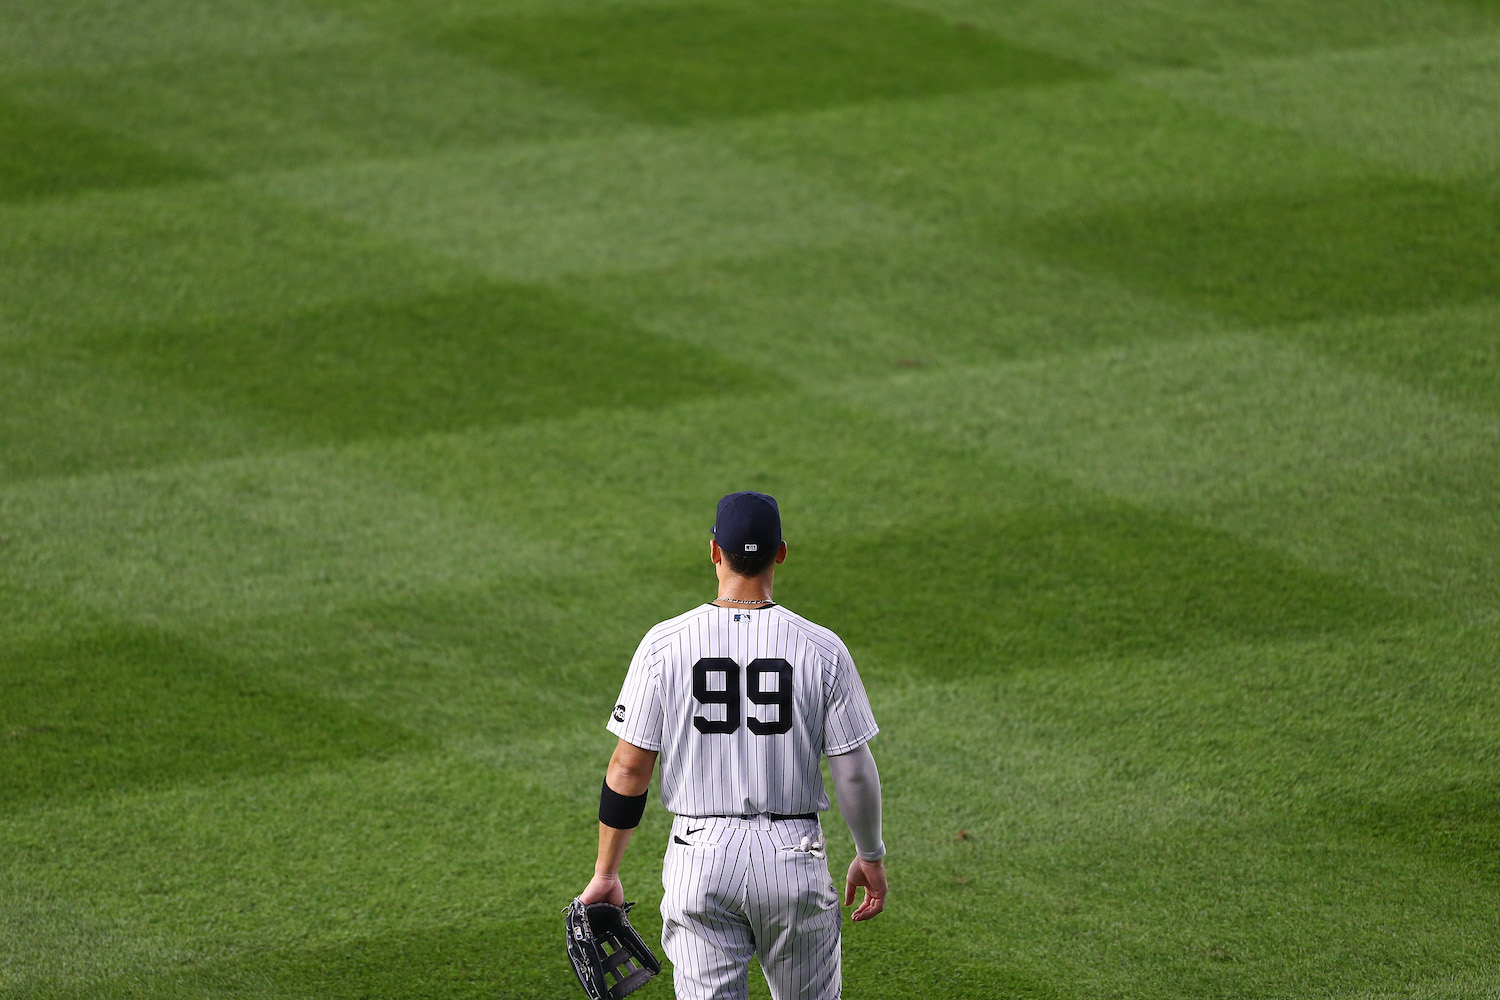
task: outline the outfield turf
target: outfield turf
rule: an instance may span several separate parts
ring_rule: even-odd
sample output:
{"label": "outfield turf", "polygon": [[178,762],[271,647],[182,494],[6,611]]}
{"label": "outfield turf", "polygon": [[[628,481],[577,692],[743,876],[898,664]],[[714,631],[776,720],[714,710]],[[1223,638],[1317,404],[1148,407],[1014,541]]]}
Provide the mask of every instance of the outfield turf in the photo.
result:
{"label": "outfield turf", "polygon": [[[721,492],[761,488],[781,498],[791,550],[776,597],[847,638],[877,711],[893,894],[885,916],[845,932],[847,998],[1327,998],[1373,1000],[1500,997],[1500,10],[1494,0],[1259,1],[479,0],[14,0],[0,6],[0,997],[386,1000],[577,996],[558,911],[591,874],[598,781],[614,740],[602,728],[642,631],[713,594],[706,533]],[[644,934],[655,939],[665,815],[655,795],[622,874]],[[852,856],[847,832],[830,816],[835,871]],[[638,995],[670,997],[669,974]]]}

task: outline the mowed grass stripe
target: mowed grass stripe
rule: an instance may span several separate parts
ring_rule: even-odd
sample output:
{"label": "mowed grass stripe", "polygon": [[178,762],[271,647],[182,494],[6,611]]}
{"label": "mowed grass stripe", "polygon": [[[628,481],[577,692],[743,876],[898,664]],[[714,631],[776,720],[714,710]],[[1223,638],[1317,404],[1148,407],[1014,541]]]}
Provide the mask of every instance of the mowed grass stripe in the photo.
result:
{"label": "mowed grass stripe", "polygon": [[182,189],[91,195],[72,201],[10,208],[0,278],[9,334],[0,352],[14,381],[0,406],[0,422],[15,429],[0,456],[6,477],[69,473],[230,454],[294,443],[534,417],[581,405],[645,404],[717,389],[731,376],[736,385],[755,384],[756,372],[671,346],[546,291],[475,280],[451,260],[440,262],[368,230],[235,189],[206,184]]}
{"label": "mowed grass stripe", "polygon": [[[1281,845],[1316,844],[1323,836],[1369,837],[1361,844],[1374,859],[1382,832],[1402,838],[1383,845],[1419,857],[1454,877],[1478,877],[1492,883],[1499,873],[1484,846],[1493,836],[1493,817],[1474,805],[1495,798],[1487,764],[1499,748],[1486,720],[1500,691],[1486,666],[1494,614],[1468,629],[1445,622],[1397,623],[1353,635],[1225,645],[1210,658],[1185,649],[1162,656],[1103,657],[1067,670],[1033,667],[986,679],[888,678],[880,696],[904,719],[951,718],[950,724],[901,725],[882,735],[890,770],[904,774],[899,795],[931,796],[930,806],[892,821],[905,825],[907,837],[942,845],[943,854],[971,850],[956,833],[967,829],[980,844],[1009,841],[1028,853],[1048,853],[1071,830],[1102,843],[1112,838],[1147,845],[1154,836],[1193,827],[1239,831],[1256,824],[1303,823],[1303,831],[1285,831]],[[1388,808],[1395,797],[1448,800],[1452,821],[1435,809],[1423,819]],[[995,742],[983,749],[972,747],[974,731],[988,732]],[[990,789],[976,799],[956,792],[960,787]]]}
{"label": "mowed grass stripe", "polygon": [[727,145],[753,160],[796,171],[917,216],[952,233],[979,236],[989,245],[1004,244],[1004,228],[1039,216],[1101,209],[1115,204],[1265,195],[1282,189],[1363,178],[1371,166],[1289,130],[1244,120],[1175,97],[1125,77],[1061,82],[1046,87],[940,95],[918,101],[854,105],[804,113],[698,125],[692,133]]}
{"label": "mowed grass stripe", "polygon": [[[1453,324],[1443,319],[1457,303],[1494,301],[1495,278],[1494,192],[1481,180],[1442,182],[1403,177],[1372,157],[1364,160],[1263,119],[1249,123],[1140,90],[1125,79],[1006,94],[957,94],[910,106],[865,106],[741,123],[718,131],[746,155],[853,185],[872,201],[906,206],[942,236],[887,253],[954,257],[948,271],[985,282],[990,261],[1008,283],[990,296],[937,291],[911,311],[911,334],[893,339],[890,328],[907,303],[891,298],[922,273],[922,263],[895,262],[895,274],[877,272],[878,255],[833,250],[826,275],[775,257],[756,262],[750,272],[698,265],[677,280],[666,271],[642,289],[638,280],[594,280],[605,296],[664,315],[657,323],[692,337],[699,309],[733,329],[753,329],[759,304],[779,305],[758,286],[796,291],[798,282],[854,291],[848,297],[817,292],[786,304],[788,322],[806,315],[824,335],[816,340],[855,355],[854,364],[981,363],[994,345],[1088,342],[1118,334],[1124,339],[1252,325],[1285,326],[1312,317],[1322,332],[1293,328],[1284,335],[1418,385],[1453,390],[1467,403],[1491,396],[1494,342],[1461,313]],[[1427,333],[1404,342],[1327,334],[1347,316],[1350,330],[1370,328],[1381,315],[1415,312]],[[1440,100],[1456,114],[1467,107],[1457,82]],[[1432,349],[1413,358],[1419,341]]]}
{"label": "mowed grass stripe", "polygon": [[[499,769],[453,754],[418,753],[380,761],[353,761],[323,769],[145,791],[49,808],[27,815],[10,812],[0,824],[0,843],[22,864],[7,869],[3,908],[35,919],[22,964],[4,970],[13,987],[48,996],[99,987],[102,995],[129,995],[163,976],[174,989],[252,989],[246,966],[258,962],[272,975],[318,952],[357,949],[369,938],[443,928],[476,928],[504,936],[503,925],[519,918],[534,921],[555,913],[550,895],[569,857],[586,842],[585,824],[559,824],[559,815],[589,815],[582,781],[549,787],[533,782],[524,768]],[[568,967],[542,961],[542,941],[524,928],[509,933],[531,965],[571,977]],[[236,977],[201,982],[195,972],[223,962]],[[91,940],[120,936],[125,954],[92,949]],[[492,995],[504,971],[489,964],[484,987]],[[392,964],[419,980],[431,971],[412,962]],[[88,907],[85,920],[69,919],[75,900]],[[57,836],[65,836],[69,851],[54,851]]]}
{"label": "mowed grass stripe", "polygon": [[1414,44],[1409,43],[1280,59],[1238,61],[1209,70],[1181,69],[1141,74],[1134,79],[1181,99],[1205,105],[1223,114],[1301,133],[1311,141],[1344,149],[1352,155],[1434,179],[1491,176],[1500,160],[1500,122],[1495,95],[1500,89],[1500,34],[1492,32]]}
{"label": "mowed grass stripe", "polygon": [[[1471,639],[1438,627],[1382,633],[1376,645],[1362,639],[1225,648],[1208,661],[1193,654],[1156,661],[1113,661],[1077,671],[1025,673],[982,687],[918,682],[903,692],[901,717],[928,723],[883,734],[882,770],[906,807],[907,840],[923,845],[922,871],[909,873],[911,889],[949,925],[1000,923],[992,935],[965,936],[966,951],[1071,996],[1109,989],[1131,996],[1319,993],[1390,976],[1379,969],[1445,957],[1451,971],[1485,971],[1497,931],[1485,917],[1500,876],[1492,862],[1496,792],[1487,772],[1499,748],[1483,719],[1500,694]],[[862,951],[872,963],[880,948],[851,935],[851,966]]]}
{"label": "mowed grass stripe", "polygon": [[13,331],[30,336],[33,351],[63,354],[79,332],[268,313],[360,298],[382,299],[472,278],[449,260],[439,260],[353,221],[334,219],[258,190],[219,182],[161,188],[82,192],[65,199],[0,206],[0,313]]}
{"label": "mowed grass stripe", "polygon": [[146,186],[205,179],[212,175],[191,158],[168,156],[133,138],[87,127],[50,108],[39,108],[8,94],[0,86],[0,202],[58,197],[89,189]]}
{"label": "mowed grass stripe", "polygon": [[415,734],[389,722],[362,716],[345,705],[276,683],[245,669],[245,664],[194,640],[127,623],[82,624],[83,615],[72,616],[67,636],[0,643],[0,660],[10,665],[0,680],[0,730],[5,744],[0,797],[11,809],[31,800],[106,794],[133,787],[209,781],[220,775],[239,772],[283,772],[347,757],[405,752],[423,746]]}
{"label": "mowed grass stripe", "polygon": [[1248,58],[1314,56],[1324,52],[1367,48],[1420,39],[1435,42],[1492,32],[1500,25],[1500,14],[1489,0],[1382,0],[1357,7],[1312,7],[1294,0],[1279,0],[1229,7],[1212,0],[1130,0],[1102,9],[1090,0],[1062,0],[1043,7],[992,4],[983,0],[902,0],[903,6],[934,13],[949,20],[974,24],[1019,42],[1046,49],[1090,65],[1121,72],[1150,67],[1214,67]]}
{"label": "mowed grass stripe", "polygon": [[34,333],[16,333],[9,344],[0,344],[0,364],[9,380],[0,404],[0,479],[11,484],[26,480],[183,463],[208,458],[268,452],[287,446],[276,427],[248,412],[230,412],[204,396],[183,393],[139,373],[101,368],[88,353],[56,344],[38,349]]}
{"label": "mowed grass stripe", "polygon": [[490,519],[466,517],[419,491],[381,474],[367,453],[344,456],[317,450],[245,460],[36,484],[7,490],[2,503],[8,531],[4,576],[12,585],[33,587],[134,620],[193,623],[199,628],[280,610],[337,607],[351,598],[374,600],[414,587],[462,581],[478,583],[502,573],[523,578],[553,566],[578,566],[581,554],[559,546],[537,525],[510,516],[497,504]]}
{"label": "mowed grass stripe", "polygon": [[975,370],[895,376],[864,398],[864,405],[912,428],[997,453],[1148,509],[1178,512],[1309,563],[1395,592],[1441,599],[1461,615],[1494,602],[1496,524],[1486,502],[1494,493],[1500,426],[1492,415],[1465,410],[1424,392],[1325,360],[1292,345],[1243,336],[1100,351],[1092,356]]}
{"label": "mowed grass stripe", "polygon": [[78,201],[14,211],[10,243],[18,253],[0,273],[16,332],[0,350],[16,381],[0,406],[0,421],[18,429],[0,456],[0,467],[10,476],[62,474],[223,455],[312,442],[533,419],[581,407],[656,405],[707,392],[760,390],[769,383],[759,365],[666,341],[554,292],[513,282],[477,280],[453,260],[442,261],[364,228],[219,185],[118,196],[92,195]]}
{"label": "mowed grass stripe", "polygon": [[1250,325],[1266,325],[1417,310],[1500,300],[1500,196],[1482,186],[1370,177],[1252,197],[1113,205],[1097,211],[1037,220],[1017,233],[1020,241],[1057,262],[1107,273],[1124,283],[1164,297],[1180,297],[1207,311],[1217,311]]}
{"label": "mowed grass stripe", "polygon": [[632,595],[629,580],[642,574],[640,565],[605,562],[592,571],[537,577],[496,571],[494,580],[470,586],[424,586],[381,600],[305,613],[285,612],[210,630],[203,640],[208,646],[235,648],[247,669],[294,690],[332,698],[361,714],[387,718],[503,768],[521,765],[536,779],[557,772],[554,760],[567,758],[569,742],[592,737],[607,715],[642,622],[649,624],[702,602],[708,573],[699,566],[696,585]]}
{"label": "mowed grass stripe", "polygon": [[582,135],[611,129],[613,119],[566,95],[398,37],[383,37],[299,46],[287,52],[173,53],[167,58],[134,64],[11,75],[9,85],[54,116],[66,110],[94,128],[125,137],[163,157],[204,164],[222,174],[490,147],[518,141]]}
{"label": "mowed grass stripe", "polygon": [[329,8],[292,0],[262,1],[224,0],[209,6],[190,0],[142,0],[124,6],[108,0],[70,0],[66,3],[19,3],[0,8],[0,64],[6,72],[43,71],[89,72],[103,65],[123,66],[192,54],[238,56],[293,51],[314,45],[371,38],[373,31],[356,19],[344,17]]}
{"label": "mowed grass stripe", "polygon": [[1217,319],[1181,302],[1164,300],[1006,246],[934,227],[933,235],[769,253],[752,259],[690,261],[645,273],[572,275],[553,284],[570,294],[695,349],[713,349],[722,344],[754,345],[757,354],[775,359],[775,371],[789,391],[817,392],[830,384],[856,379],[881,379],[898,372],[1060,356],[1153,339],[1196,337],[1217,326]]}
{"label": "mowed grass stripe", "polygon": [[744,258],[790,248],[898,238],[918,227],[898,212],[852,197],[836,186],[755,162],[686,131],[636,130],[588,139],[514,145],[487,152],[368,163],[343,167],[271,173],[244,180],[245,185],[319,212],[346,219],[487,274],[511,280],[542,281],[576,273],[636,271],[709,258]]}
{"label": "mowed grass stripe", "polygon": [[79,344],[98,367],[137,372],[164,391],[210,399],[223,410],[273,424],[286,441],[316,442],[379,438],[537,420],[585,410],[656,408],[702,394],[765,392],[774,379],[762,366],[737,363],[706,347],[694,349],[663,339],[542,288],[493,280],[387,301],[360,300],[261,318],[216,319],[164,329],[158,326],[100,333]]}
{"label": "mowed grass stripe", "polygon": [[1492,335],[1500,321],[1500,303],[1493,302],[1463,306],[1443,306],[1429,311],[1311,323],[1270,331],[1300,346],[1315,349],[1341,364],[1366,369],[1390,380],[1402,382],[1474,410],[1491,413],[1500,412],[1500,339]]}
{"label": "mowed grass stripe", "polygon": [[882,578],[903,597],[864,625],[861,639],[874,665],[931,676],[995,676],[1029,666],[1061,667],[1094,659],[1199,648],[1208,653],[1222,646],[1281,638],[1362,630],[1435,613],[1353,578],[1311,570],[1267,547],[1132,506],[1091,501],[1060,482],[1046,502],[1015,511],[950,522],[934,509],[928,522],[903,522],[876,536],[849,535],[811,542],[797,588],[816,603],[816,614],[831,620],[860,619],[868,580]]}
{"label": "mowed grass stripe", "polygon": [[577,92],[606,110],[676,125],[697,120],[800,110],[861,101],[919,97],[956,91],[1048,83],[1091,75],[1089,68],[1041,51],[1018,46],[967,23],[955,24],[893,3],[840,0],[722,2],[629,6],[543,16],[488,17],[454,25],[436,37],[437,43],[505,70],[525,74],[547,85]]}

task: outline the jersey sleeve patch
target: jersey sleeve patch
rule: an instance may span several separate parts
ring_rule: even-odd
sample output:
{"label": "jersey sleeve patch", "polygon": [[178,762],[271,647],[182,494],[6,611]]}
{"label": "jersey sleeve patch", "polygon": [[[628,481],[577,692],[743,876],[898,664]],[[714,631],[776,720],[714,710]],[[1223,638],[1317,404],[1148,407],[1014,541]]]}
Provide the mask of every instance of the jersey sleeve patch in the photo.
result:
{"label": "jersey sleeve patch", "polygon": [[659,679],[655,675],[650,648],[650,633],[638,648],[629,667],[621,690],[606,727],[611,733],[642,749],[659,751],[663,744],[664,717]]}
{"label": "jersey sleeve patch", "polygon": [[654,735],[647,726],[633,725],[628,721],[618,721],[612,716],[606,727],[609,732],[631,744],[644,750],[653,751],[660,751],[664,745],[659,733]]}

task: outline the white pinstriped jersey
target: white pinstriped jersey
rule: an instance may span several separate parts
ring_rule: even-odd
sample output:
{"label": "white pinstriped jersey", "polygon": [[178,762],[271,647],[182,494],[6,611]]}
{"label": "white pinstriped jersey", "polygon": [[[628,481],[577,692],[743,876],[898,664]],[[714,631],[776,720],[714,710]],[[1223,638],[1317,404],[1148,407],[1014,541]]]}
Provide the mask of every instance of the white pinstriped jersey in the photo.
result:
{"label": "white pinstriped jersey", "polygon": [[671,813],[688,817],[771,813],[794,814],[824,811],[830,807],[819,767],[820,757],[853,751],[879,732],[864,687],[846,647],[835,633],[781,607],[741,610],[706,604],[651,628],[634,654],[608,730],[642,749],[658,751],[663,803]]}

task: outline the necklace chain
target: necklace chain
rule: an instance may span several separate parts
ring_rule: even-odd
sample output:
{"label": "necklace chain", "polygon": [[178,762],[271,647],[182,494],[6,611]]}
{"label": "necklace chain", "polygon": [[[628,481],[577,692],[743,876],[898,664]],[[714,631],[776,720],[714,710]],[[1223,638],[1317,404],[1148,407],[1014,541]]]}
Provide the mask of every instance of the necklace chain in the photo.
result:
{"label": "necklace chain", "polygon": [[719,597],[717,600],[735,604],[749,605],[754,604],[768,604],[773,603],[768,599],[745,600],[723,597]]}

